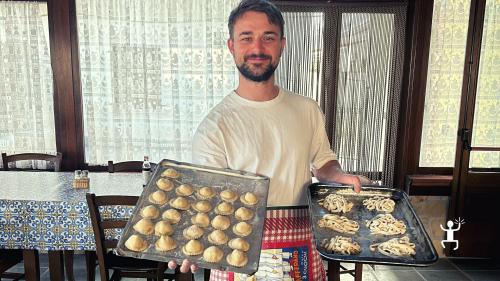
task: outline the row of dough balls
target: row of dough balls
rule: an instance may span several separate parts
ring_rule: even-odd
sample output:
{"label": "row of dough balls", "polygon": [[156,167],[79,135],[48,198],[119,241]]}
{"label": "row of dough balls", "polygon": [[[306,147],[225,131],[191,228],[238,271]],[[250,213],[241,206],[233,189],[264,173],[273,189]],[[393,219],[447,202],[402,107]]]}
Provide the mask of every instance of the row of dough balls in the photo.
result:
{"label": "row of dough balls", "polygon": [[[170,179],[176,179],[180,177],[180,173],[174,169],[169,168],[162,172],[160,179],[157,180],[156,184],[159,189],[166,191],[171,191],[175,187],[173,183]],[[196,196],[203,200],[207,200],[213,198],[217,193],[211,188],[205,186],[196,191]],[[256,195],[250,192],[248,192],[240,196],[240,201],[244,204],[249,206],[253,206],[258,203],[258,199]],[[193,187],[188,184],[182,184],[174,190],[178,196],[188,196],[192,195],[195,191]],[[234,203],[238,198],[237,192],[228,189],[221,192],[220,196],[222,200],[230,203]]]}
{"label": "row of dough balls", "polygon": [[[183,198],[195,194],[196,197],[201,200],[208,200],[216,196],[217,192],[213,188],[204,186],[199,189],[195,191],[195,190],[191,185],[187,184],[182,184],[175,188],[175,192],[179,198]],[[231,190],[227,189],[222,191],[219,195],[221,199],[225,202],[229,203],[233,203],[239,198],[242,203],[247,206],[255,206],[259,201],[256,195],[251,192],[246,192],[240,196],[235,192]],[[160,190],[158,190],[150,194],[148,198],[150,202],[157,204],[163,204],[167,202],[168,198],[166,192],[173,190],[175,185],[168,179],[164,178],[160,178],[157,182],[157,185]]]}
{"label": "row of dough balls", "polygon": [[[241,207],[234,211],[234,207],[230,203],[223,202],[215,207],[215,212],[218,216],[220,221],[220,216],[226,216],[234,214],[235,218],[239,221],[248,221],[252,219],[255,215],[254,211],[250,209],[245,207]],[[203,209],[204,207],[199,206],[200,201],[193,205],[193,209],[198,211],[197,215],[190,220],[195,224],[200,224],[203,228],[210,223],[209,218],[205,209]],[[141,209],[140,213],[141,217],[149,219],[157,219],[160,215],[160,211],[155,205],[149,205]],[[174,209],[168,209],[162,213],[162,218],[169,221],[170,223],[175,224],[179,222],[181,218],[181,214],[178,210]]]}
{"label": "row of dough balls", "polygon": [[[204,213],[198,213],[190,218],[193,224],[183,230],[183,236],[187,239],[197,239],[204,235],[204,229],[210,225],[215,229],[208,237],[209,241],[217,245],[225,244],[228,239],[223,231],[227,229],[232,225],[229,217],[221,215],[217,215],[211,222],[208,215]],[[159,211],[153,206],[148,206],[143,208],[140,213],[143,218],[140,220],[133,226],[134,230],[144,235],[171,235],[174,231],[172,224],[175,224],[179,222],[181,218],[180,212],[174,209],[170,209],[165,211],[162,216],[162,220],[158,222],[154,225],[151,219],[157,218]],[[245,237],[251,234],[253,228],[252,225],[244,221],[241,221],[231,227],[234,234],[240,237]],[[240,218],[240,215],[235,216]],[[252,211],[247,209],[247,211]]]}
{"label": "row of dough balls", "polygon": [[[216,263],[223,259],[224,253],[218,246],[211,246],[205,249],[202,242],[195,239],[191,239],[182,247],[182,251],[185,255],[192,256],[196,256],[203,253],[203,260],[210,263]],[[250,248],[249,242],[241,238],[235,238],[230,240],[228,244],[232,251],[226,258],[227,263],[236,267],[242,267],[246,265],[248,261],[248,258],[246,253]],[[148,248],[148,242],[138,235],[134,234],[129,237],[125,243],[125,246],[132,251],[142,252]],[[155,243],[155,250],[162,252],[166,252],[175,249],[177,246],[177,242],[171,237],[167,235],[162,235]]]}
{"label": "row of dough balls", "polygon": [[[151,219],[143,218],[133,225],[133,229],[139,233],[148,236],[153,234],[158,236],[165,235],[170,235],[175,231],[169,221],[162,220],[154,224]],[[215,242],[213,243],[218,245],[223,244],[229,239],[222,240],[222,236],[218,235],[219,232],[225,235],[224,230],[228,229],[230,225],[229,218],[218,215],[211,223],[215,230],[209,235],[209,240],[211,236]],[[204,235],[204,227],[208,227],[208,224],[201,226],[198,224],[193,224],[183,230],[183,236],[187,239],[197,239]],[[252,230],[252,225],[246,222],[240,222],[232,226],[233,233],[239,237],[245,237],[251,234]],[[192,219],[193,220],[200,214],[196,214]]]}

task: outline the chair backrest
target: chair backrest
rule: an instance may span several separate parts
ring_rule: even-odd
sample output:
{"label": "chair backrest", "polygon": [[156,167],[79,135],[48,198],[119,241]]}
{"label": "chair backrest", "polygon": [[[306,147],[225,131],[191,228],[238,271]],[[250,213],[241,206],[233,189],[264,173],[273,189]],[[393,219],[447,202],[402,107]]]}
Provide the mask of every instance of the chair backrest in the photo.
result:
{"label": "chair backrest", "polygon": [[46,154],[40,153],[27,153],[7,155],[6,153],[2,153],[3,170],[8,171],[9,169],[8,163],[19,161],[28,160],[38,160],[52,162],[54,165],[54,171],[60,171],[62,159],[62,153],[59,152],[55,155]]}
{"label": "chair backrest", "polygon": [[[142,166],[143,162],[141,161],[127,161],[115,163],[112,161],[108,161],[108,171],[109,173],[120,172],[141,172],[142,170]],[[156,168],[157,164],[155,163],[151,163],[151,169],[153,172]]]}
{"label": "chair backrest", "polygon": [[136,204],[139,198],[138,196],[123,196],[119,195],[101,196],[97,196],[92,193],[86,193],[86,200],[88,205],[90,217],[95,238],[96,246],[96,253],[100,264],[105,264],[105,259],[104,257],[109,249],[116,248],[118,240],[111,237],[105,237],[105,229],[122,229],[126,226],[128,219],[127,217],[119,218],[113,217],[112,219],[106,220],[102,218],[99,207],[114,206],[118,205],[134,207]]}

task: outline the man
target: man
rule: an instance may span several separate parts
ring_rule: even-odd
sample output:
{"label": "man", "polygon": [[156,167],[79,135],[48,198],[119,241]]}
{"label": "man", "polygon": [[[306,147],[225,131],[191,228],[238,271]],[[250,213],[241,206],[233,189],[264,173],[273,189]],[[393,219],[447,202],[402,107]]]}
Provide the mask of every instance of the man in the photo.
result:
{"label": "man", "polygon": [[[305,193],[307,185],[311,183],[311,170],[320,181],[331,181],[355,186],[355,191],[359,192],[361,185],[360,178],[343,172],[330,146],[326,133],[323,115],[315,101],[287,91],[274,84],[274,72],[278,65],[286,40],[284,36],[284,20],[279,10],[271,3],[265,0],[244,0],[231,13],[228,24],[230,37],[227,44],[239,71],[239,84],[235,91],[226,96],[206,117],[199,126],[193,140],[193,161],[200,164],[251,172],[268,176],[270,180],[270,184],[267,203],[269,207],[306,205]],[[319,280],[324,274],[323,268],[311,270],[312,280]],[[319,260],[317,252],[308,245],[314,259]],[[190,263],[184,263],[180,270],[186,270]],[[307,217],[307,221],[309,234],[311,229]]]}

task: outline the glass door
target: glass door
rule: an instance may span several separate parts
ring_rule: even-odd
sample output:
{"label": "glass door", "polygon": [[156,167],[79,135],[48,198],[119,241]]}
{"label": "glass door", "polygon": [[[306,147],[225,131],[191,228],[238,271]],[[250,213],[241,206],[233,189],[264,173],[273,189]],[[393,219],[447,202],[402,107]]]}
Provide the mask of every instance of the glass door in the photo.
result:
{"label": "glass door", "polygon": [[472,47],[467,58],[466,74],[464,80],[464,87],[461,104],[461,108],[454,174],[453,195],[450,215],[452,220],[460,218],[464,219],[465,223],[457,233],[460,246],[458,250],[449,253],[456,256],[462,256],[491,257],[497,255],[500,248],[498,237],[500,229],[500,219],[498,206],[500,201],[500,24],[500,1],[490,0],[478,0],[473,8],[475,13],[475,23],[469,30]]}

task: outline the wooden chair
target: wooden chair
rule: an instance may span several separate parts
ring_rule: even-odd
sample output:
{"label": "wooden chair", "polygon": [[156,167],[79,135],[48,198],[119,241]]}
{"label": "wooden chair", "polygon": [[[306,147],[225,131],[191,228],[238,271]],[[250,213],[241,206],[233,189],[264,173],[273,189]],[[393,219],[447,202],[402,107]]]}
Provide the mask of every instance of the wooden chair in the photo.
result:
{"label": "wooden chair", "polygon": [[[6,153],[2,153],[3,170],[7,171],[11,170],[8,165],[8,163],[19,161],[28,160],[38,160],[52,162],[54,165],[54,171],[56,172],[60,171],[61,164],[62,160],[62,153],[58,152],[56,155],[52,155],[40,153],[27,153],[7,155]],[[21,169],[13,168],[20,171],[25,169]]]}
{"label": "wooden chair", "polygon": [[[120,172],[141,172],[142,170],[142,166],[143,162],[141,161],[127,161],[115,163],[112,161],[108,161],[108,171],[109,173]],[[157,164],[153,163],[151,163],[151,169],[153,173],[156,168]]]}
{"label": "wooden chair", "polygon": [[[166,263],[120,256],[115,255],[110,249],[116,248],[118,240],[114,239],[107,239],[104,234],[104,229],[117,229],[124,228],[127,222],[127,219],[102,220],[99,207],[112,205],[135,206],[138,200],[138,196],[95,196],[95,194],[87,193],[86,198],[89,209],[89,212],[95,237],[97,258],[99,266],[101,281],[114,280],[118,280],[122,277],[135,277],[159,280],[166,278],[173,281],[175,277],[183,274],[164,274],[167,267]],[[110,268],[113,272],[110,280],[109,273]]]}

